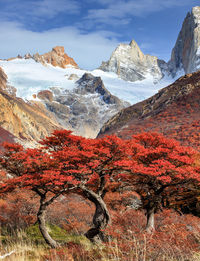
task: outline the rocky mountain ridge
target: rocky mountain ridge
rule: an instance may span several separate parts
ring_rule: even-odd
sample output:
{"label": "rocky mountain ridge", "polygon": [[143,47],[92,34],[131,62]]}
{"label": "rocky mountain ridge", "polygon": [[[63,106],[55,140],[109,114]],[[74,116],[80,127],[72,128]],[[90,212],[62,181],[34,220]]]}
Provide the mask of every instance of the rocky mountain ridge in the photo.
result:
{"label": "rocky mountain ridge", "polygon": [[186,75],[180,78],[172,84],[162,89],[156,94],[148,99],[124,109],[114,116],[104,125],[99,134],[99,136],[116,133],[119,137],[128,138],[137,133],[143,131],[152,131],[161,132],[168,136],[178,139],[186,145],[191,145],[200,146],[200,77],[200,71]]}
{"label": "rocky mountain ridge", "polygon": [[15,58],[10,58],[6,60],[8,61],[13,60],[17,58],[20,59],[24,58],[27,59],[32,59],[40,63],[45,66],[48,64],[52,65],[53,66],[57,66],[61,68],[67,68],[68,66],[72,66],[75,68],[79,68],[77,64],[74,60],[74,59],[70,57],[66,54],[63,46],[55,46],[57,47],[53,47],[51,51],[41,55],[38,53],[32,55],[29,53],[25,54],[23,58],[21,55],[19,55]]}
{"label": "rocky mountain ridge", "polygon": [[133,40],[128,44],[121,44],[115,49],[110,58],[107,62],[102,62],[100,69],[104,71],[113,72],[117,74],[121,78],[128,81],[141,81],[148,77],[152,77],[154,84],[161,80],[164,76],[175,78],[178,74],[186,74],[194,72],[200,69],[200,7],[197,6],[193,8],[192,7],[192,11],[188,13],[184,21],[176,42],[171,54],[171,58],[169,62],[166,62],[154,56],[148,55],[143,54],[136,42]]}
{"label": "rocky mountain ridge", "polygon": [[171,58],[169,62],[168,61],[168,66],[170,73],[174,76],[176,75],[177,71],[182,70],[186,73],[186,74],[194,72],[200,69],[200,7],[198,6],[193,8],[191,12],[188,12],[188,13],[183,23],[181,30],[179,34],[175,45],[172,51]]}
{"label": "rocky mountain ridge", "polygon": [[132,81],[144,80],[148,74],[152,76],[155,83],[161,79],[164,75],[162,71],[167,70],[167,64],[163,60],[159,60],[157,57],[143,54],[136,42],[133,40],[128,44],[120,44],[115,50],[112,54],[110,58],[107,62],[103,62],[99,68],[104,71],[113,72],[117,74],[120,77],[125,80]]}
{"label": "rocky mountain ridge", "polygon": [[50,64],[54,66],[58,66],[62,68],[66,68],[68,66],[72,66],[76,68],[78,68],[78,66],[74,59],[70,57],[66,54],[63,46],[57,46],[51,49],[53,50],[49,52],[42,55],[40,55],[37,53],[33,55],[33,59],[37,62],[39,62],[43,64],[43,65],[48,64]]}
{"label": "rocky mountain ridge", "polygon": [[65,128],[72,130],[76,134],[92,138],[96,137],[103,123],[104,123],[111,117],[119,111],[129,105],[128,103],[122,101],[118,98],[110,93],[105,87],[100,77],[96,77],[89,73],[85,73],[76,83],[76,87],[72,91],[66,90],[62,90],[59,88],[54,87],[49,91],[43,91],[39,92],[37,96],[41,99],[49,111],[53,113],[60,124]]}
{"label": "rocky mountain ridge", "polygon": [[10,90],[15,89],[7,84],[7,77],[3,70],[0,67],[0,124],[1,128],[10,133],[21,142],[28,142],[34,145],[34,142],[50,134],[55,129],[59,129],[66,128],[71,130],[75,133],[87,137],[95,138],[103,123],[104,123],[111,117],[124,107],[129,105],[111,94],[105,87],[100,77],[95,77],[90,74],[84,74],[82,78],[77,81],[76,88],[71,91],[57,87],[53,87],[48,90],[42,90],[36,94],[38,98],[27,101],[17,97],[15,92]]}

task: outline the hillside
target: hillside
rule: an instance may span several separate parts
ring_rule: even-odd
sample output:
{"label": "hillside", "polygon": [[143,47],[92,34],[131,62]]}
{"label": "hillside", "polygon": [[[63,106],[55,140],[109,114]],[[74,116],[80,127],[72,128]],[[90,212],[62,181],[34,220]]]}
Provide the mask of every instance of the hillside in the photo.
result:
{"label": "hillside", "polygon": [[118,113],[107,122],[100,131],[99,136],[100,137],[106,134],[116,133],[119,137],[128,138],[132,135],[142,131],[147,131],[160,132],[170,137],[180,140],[183,145],[191,145],[197,147],[200,145],[200,70],[198,72],[184,76],[180,78],[172,84],[162,89],[155,95],[141,102],[127,108]]}
{"label": "hillside", "polygon": [[61,127],[58,123],[53,114],[47,111],[43,104],[37,101],[33,102],[26,102],[22,99],[15,96],[16,89],[14,87],[7,85],[7,77],[1,68],[0,73],[0,115],[1,137],[1,141],[9,140],[13,142],[14,136],[22,141],[30,142],[34,142],[50,134],[53,130]]}

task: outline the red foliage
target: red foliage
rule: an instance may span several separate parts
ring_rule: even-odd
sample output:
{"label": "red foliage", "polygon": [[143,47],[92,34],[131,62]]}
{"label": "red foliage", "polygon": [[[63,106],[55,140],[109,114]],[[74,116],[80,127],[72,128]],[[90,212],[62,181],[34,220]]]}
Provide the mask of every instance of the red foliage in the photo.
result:
{"label": "red foliage", "polygon": [[[138,196],[127,189],[125,194],[124,189],[131,186],[139,194],[143,204],[143,209],[156,211],[162,207],[175,207],[177,204],[177,193],[181,198],[181,204],[187,204],[188,199],[185,195],[197,199],[200,178],[199,169],[195,164],[197,154],[193,149],[181,146],[178,142],[166,138],[162,135],[155,133],[145,133],[133,136],[131,140],[125,141],[115,136],[110,136],[97,140],[87,139],[72,135],[70,131],[65,131],[55,131],[51,137],[48,137],[41,142],[41,147],[34,149],[26,149],[18,144],[4,144],[5,152],[1,158],[0,163],[14,177],[6,180],[1,183],[1,193],[12,191],[17,188],[23,188],[31,190],[37,193],[41,198],[44,194],[47,205],[51,204],[55,198],[64,193],[64,195],[74,193],[80,194],[87,197],[90,189],[95,195],[96,199],[105,197],[105,201],[110,205],[113,211],[120,208],[122,212],[127,203],[125,198],[131,194],[132,198],[138,198]],[[79,201],[80,208],[75,208],[74,196],[68,205],[72,210],[64,212],[70,220],[62,224],[67,230],[71,230],[73,226],[78,231],[82,231],[83,224],[85,220],[80,218],[80,213],[88,215],[91,211],[86,213],[87,205],[86,201]],[[120,201],[124,202],[124,206],[120,205]],[[112,191],[112,193],[105,195],[108,191]],[[120,194],[116,192],[120,191],[124,192]],[[195,191],[195,194],[189,192],[191,191]],[[88,209],[92,209],[90,204]],[[60,204],[61,200],[56,202]]]}
{"label": "red foliage", "polygon": [[164,134],[167,137],[175,139],[179,141],[182,145],[189,146],[199,149],[200,145],[200,106],[199,99],[200,93],[199,88],[194,90],[196,91],[188,95],[180,98],[175,102],[162,109],[159,113],[146,118],[135,119],[131,121],[117,133],[118,136],[125,139],[130,138],[133,134],[137,134],[143,132],[156,132]]}
{"label": "red foliage", "polygon": [[14,229],[19,229],[24,228],[36,222],[36,216],[38,205],[37,199],[34,194],[29,191],[24,191],[17,190],[13,193],[5,194],[0,200],[0,223],[1,227],[2,227],[13,230]]}
{"label": "red foliage", "polygon": [[159,199],[161,204],[162,198],[170,200],[170,196],[177,192],[181,187],[184,188],[191,184],[199,186],[200,178],[199,168],[195,166],[195,158],[198,153],[191,148],[181,146],[177,141],[165,138],[163,135],[155,133],[142,133],[144,134],[135,135],[131,140],[127,141],[127,145],[131,153],[131,160],[129,161],[123,162],[130,174],[126,172],[119,175],[118,178],[122,178],[130,184],[134,185],[135,189],[144,200],[148,200],[147,205],[151,202],[151,204]]}
{"label": "red foliage", "polygon": [[148,235],[144,230],[144,212],[131,210],[125,210],[119,213],[117,212],[112,212],[113,218],[112,224],[106,229],[111,238],[111,247],[117,246],[120,260],[142,260],[146,258],[146,260],[156,260],[154,261],[164,260],[164,257],[170,260],[173,258],[177,260],[181,259],[182,260],[188,259],[189,260],[194,251],[199,251],[199,236],[200,230],[199,225],[199,218],[188,215],[180,215],[170,210],[166,210],[161,213],[155,215],[156,223],[156,233]]}

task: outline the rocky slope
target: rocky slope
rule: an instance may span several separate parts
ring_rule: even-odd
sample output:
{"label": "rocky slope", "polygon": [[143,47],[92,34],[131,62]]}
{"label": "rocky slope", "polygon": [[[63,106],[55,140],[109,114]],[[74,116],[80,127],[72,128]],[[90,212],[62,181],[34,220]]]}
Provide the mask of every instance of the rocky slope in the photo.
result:
{"label": "rocky slope", "polygon": [[170,73],[174,76],[176,75],[178,71],[183,70],[186,74],[194,72],[200,69],[200,7],[198,6],[193,8],[191,12],[188,13],[183,23],[181,30],[179,34],[175,45],[172,51],[171,58],[171,59],[168,64]]}
{"label": "rocky slope", "polygon": [[4,72],[0,68],[0,126],[3,133],[3,129],[7,131],[13,135],[17,138],[22,141],[26,141],[33,142],[42,138],[50,134],[53,130],[57,128],[62,128],[58,123],[53,115],[49,112],[46,109],[40,102],[31,103],[27,103],[23,100],[19,98],[15,97],[15,95],[10,93],[10,85],[7,89],[6,80],[6,76]]}
{"label": "rocky slope", "polygon": [[191,145],[196,147],[200,146],[200,75],[200,71],[192,74],[189,74],[180,78],[174,83],[160,90],[157,94],[142,102],[138,103],[123,110],[114,116],[104,125],[99,134],[99,136],[114,133],[123,138],[128,138],[137,132],[146,131],[152,131],[161,132],[170,137],[178,139],[185,145]]}
{"label": "rocky slope", "polygon": [[51,88],[51,91],[46,90],[44,91],[40,91],[36,96],[43,101],[47,109],[54,114],[57,120],[63,127],[71,130],[75,133],[82,136],[94,138],[98,133],[102,125],[111,117],[123,108],[129,105],[125,103],[119,99],[111,94],[105,87],[100,77],[94,77],[92,74],[86,73],[76,82],[76,87],[71,91],[67,90],[63,90],[55,87]]}
{"label": "rocky slope", "polygon": [[107,62],[102,62],[100,69],[104,71],[108,71],[116,73],[119,77],[125,80],[132,81],[143,80],[151,75],[155,83],[160,80],[163,76],[163,72],[167,69],[167,65],[163,60],[159,60],[157,57],[143,54],[136,42],[133,40],[128,44],[120,44],[115,50],[112,54],[110,58]]}
{"label": "rocky slope", "polygon": [[4,72],[2,68],[0,66],[0,88],[3,90],[5,90],[7,85],[7,76]]}
{"label": "rocky slope", "polygon": [[2,144],[3,145],[2,143],[7,142],[11,143],[15,143],[17,139],[16,138],[16,137],[9,132],[4,129],[0,127],[0,155],[2,152],[3,148]]}
{"label": "rocky slope", "polygon": [[95,138],[103,124],[112,116],[125,107],[129,105],[127,102],[123,102],[119,99],[111,94],[105,87],[100,77],[94,77],[93,75],[86,73],[73,85],[76,87],[70,90],[59,87],[52,87],[48,90],[41,90],[37,93],[34,94],[32,100],[26,101],[20,98],[16,97],[16,92],[15,88],[7,84],[7,77],[1,68],[0,71],[0,127],[12,134],[22,142],[34,142],[50,134],[55,129],[67,128],[71,130],[76,134],[88,137]]}

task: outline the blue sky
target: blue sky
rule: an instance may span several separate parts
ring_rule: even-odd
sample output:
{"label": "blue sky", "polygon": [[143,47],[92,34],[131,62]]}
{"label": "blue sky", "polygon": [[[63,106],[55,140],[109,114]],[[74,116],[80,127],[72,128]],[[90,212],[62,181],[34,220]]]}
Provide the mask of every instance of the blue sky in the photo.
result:
{"label": "blue sky", "polygon": [[169,61],[171,50],[174,45],[182,24],[187,12],[191,11],[192,7],[200,5],[200,0],[95,0],[84,0],[80,1],[76,0],[0,0],[0,58],[6,58],[16,56],[19,54],[23,55],[28,52],[33,53],[37,52],[42,53],[49,51],[53,47],[57,45],[63,45],[68,55],[72,56],[82,69],[92,69],[98,67],[103,60],[107,60],[120,42],[128,43],[133,39],[137,42],[144,53],[158,56],[160,58]]}

